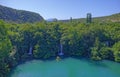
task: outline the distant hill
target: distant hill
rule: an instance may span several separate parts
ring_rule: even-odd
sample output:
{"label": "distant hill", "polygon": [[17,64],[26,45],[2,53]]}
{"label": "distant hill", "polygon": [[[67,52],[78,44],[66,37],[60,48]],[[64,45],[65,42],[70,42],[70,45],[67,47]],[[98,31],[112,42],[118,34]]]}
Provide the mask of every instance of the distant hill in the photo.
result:
{"label": "distant hill", "polygon": [[115,13],[117,14],[113,14],[108,16],[99,17],[95,17],[94,20],[96,21],[109,22],[107,21],[116,22],[120,22],[120,13]]}
{"label": "distant hill", "polygon": [[45,20],[48,22],[52,22],[57,21],[57,18],[52,18]]}
{"label": "distant hill", "polygon": [[41,21],[43,20],[43,17],[36,13],[28,11],[20,10],[18,10],[11,8],[0,5],[0,19],[4,20],[8,22],[14,22],[21,23],[30,22],[31,23]]}
{"label": "distant hill", "polygon": [[[102,22],[110,22],[108,21],[113,22],[120,22],[120,13],[118,13],[111,15],[107,16],[97,17],[93,17],[92,20],[94,23],[95,21]],[[86,22],[86,18],[80,18],[76,19],[72,19],[72,21],[79,22]],[[69,20],[61,20],[59,21],[66,22],[71,21]]]}

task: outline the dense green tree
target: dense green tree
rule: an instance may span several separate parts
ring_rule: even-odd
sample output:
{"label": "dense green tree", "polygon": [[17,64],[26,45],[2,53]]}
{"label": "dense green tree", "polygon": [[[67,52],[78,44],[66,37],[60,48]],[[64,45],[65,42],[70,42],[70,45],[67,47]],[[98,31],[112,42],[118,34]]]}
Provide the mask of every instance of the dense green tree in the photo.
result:
{"label": "dense green tree", "polygon": [[12,45],[11,47],[11,43],[8,37],[7,36],[7,28],[6,30],[5,25],[3,21],[0,21],[0,77],[5,77],[8,73],[10,70],[8,62],[9,53],[10,53],[11,49]]}
{"label": "dense green tree", "polygon": [[101,60],[100,53],[99,55],[100,46],[100,42],[98,38],[95,39],[94,47],[91,48],[91,58],[94,60]]}
{"label": "dense green tree", "polygon": [[116,43],[113,45],[113,52],[115,59],[115,61],[120,62],[120,41]]}
{"label": "dense green tree", "polygon": [[102,59],[105,59],[114,60],[114,56],[112,50],[112,48],[104,46],[104,48],[103,46],[100,50],[100,55]]}

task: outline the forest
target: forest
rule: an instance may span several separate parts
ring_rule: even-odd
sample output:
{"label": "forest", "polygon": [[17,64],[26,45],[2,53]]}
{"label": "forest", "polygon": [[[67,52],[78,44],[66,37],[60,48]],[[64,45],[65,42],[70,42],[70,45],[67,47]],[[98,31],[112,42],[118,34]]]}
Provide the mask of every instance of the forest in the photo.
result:
{"label": "forest", "polygon": [[63,53],[64,53],[63,57],[69,57],[67,56],[74,57],[84,58],[97,61],[104,60],[110,60],[118,62],[120,62],[120,22],[109,22],[111,21],[105,22],[99,22],[95,21],[87,20],[89,22],[85,23],[82,23],[78,21],[72,21],[72,18],[70,21],[66,22],[59,21],[49,22],[44,21],[40,22],[30,23],[22,23],[20,24],[12,22],[11,23],[0,20],[0,77],[6,77],[12,68],[13,68],[17,65],[26,61],[34,59],[40,59],[44,60],[52,58],[54,58],[59,55],[58,54],[60,50],[60,45],[64,46],[63,47]]}

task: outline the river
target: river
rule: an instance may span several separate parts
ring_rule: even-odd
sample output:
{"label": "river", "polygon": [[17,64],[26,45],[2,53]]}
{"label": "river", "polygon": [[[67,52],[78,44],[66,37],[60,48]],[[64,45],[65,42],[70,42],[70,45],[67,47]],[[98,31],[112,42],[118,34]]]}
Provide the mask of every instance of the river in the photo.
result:
{"label": "river", "polygon": [[81,59],[69,58],[65,58],[67,59],[63,59],[60,61],[55,61],[57,60],[49,61],[33,60],[17,66],[13,71],[12,70],[9,77],[120,77],[120,64],[115,62],[105,60],[101,61],[96,61],[96,62],[88,60]]}

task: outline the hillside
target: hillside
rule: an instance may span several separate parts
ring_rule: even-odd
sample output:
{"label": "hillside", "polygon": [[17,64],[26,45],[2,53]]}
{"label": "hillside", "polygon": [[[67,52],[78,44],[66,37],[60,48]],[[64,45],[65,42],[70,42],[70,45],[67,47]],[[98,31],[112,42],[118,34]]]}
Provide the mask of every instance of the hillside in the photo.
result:
{"label": "hillside", "polygon": [[[97,22],[95,21],[100,22],[120,22],[120,13],[118,13],[111,15],[107,16],[97,17],[93,17],[93,22]],[[76,19],[72,19],[72,21],[79,22],[86,22],[86,18],[80,18]],[[59,21],[66,22],[71,21],[69,20],[61,20]]]}
{"label": "hillside", "polygon": [[107,21],[114,22],[120,22],[120,13],[115,13],[117,14],[113,14],[108,16],[99,17],[95,17],[94,20],[104,22],[109,22]]}
{"label": "hillside", "polygon": [[41,21],[43,20],[43,17],[36,13],[22,10],[18,10],[7,7],[0,5],[0,19],[5,20],[3,21],[11,22],[9,21],[14,22],[20,23],[31,22],[29,23]]}

